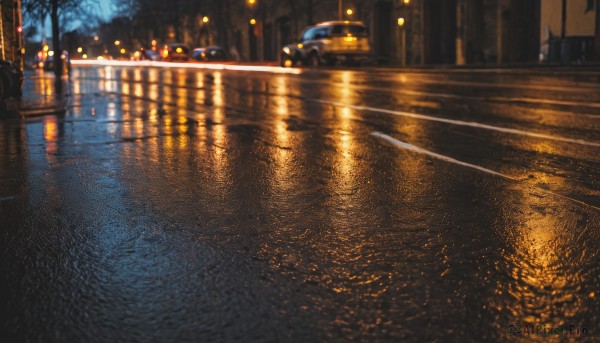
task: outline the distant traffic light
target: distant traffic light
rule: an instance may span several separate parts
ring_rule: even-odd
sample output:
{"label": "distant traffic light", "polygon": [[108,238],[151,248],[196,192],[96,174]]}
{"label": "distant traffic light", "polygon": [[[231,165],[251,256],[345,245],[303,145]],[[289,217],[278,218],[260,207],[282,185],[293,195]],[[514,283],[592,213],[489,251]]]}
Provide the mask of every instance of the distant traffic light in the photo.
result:
{"label": "distant traffic light", "polygon": [[23,32],[23,28],[20,24],[16,29],[18,33],[22,33]]}

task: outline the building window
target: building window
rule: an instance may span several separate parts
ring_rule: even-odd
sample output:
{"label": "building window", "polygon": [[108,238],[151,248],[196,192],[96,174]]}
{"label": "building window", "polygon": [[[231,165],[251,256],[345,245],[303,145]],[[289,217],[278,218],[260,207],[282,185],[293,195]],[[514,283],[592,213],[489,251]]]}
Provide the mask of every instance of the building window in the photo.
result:
{"label": "building window", "polygon": [[586,8],[585,13],[587,13],[591,11],[594,11],[595,7],[596,0],[587,0]]}

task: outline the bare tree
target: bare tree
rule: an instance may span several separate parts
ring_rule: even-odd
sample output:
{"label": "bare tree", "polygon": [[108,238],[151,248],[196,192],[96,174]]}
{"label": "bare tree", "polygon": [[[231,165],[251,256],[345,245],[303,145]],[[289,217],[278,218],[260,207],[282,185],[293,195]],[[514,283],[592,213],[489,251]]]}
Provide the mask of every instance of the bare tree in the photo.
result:
{"label": "bare tree", "polygon": [[80,17],[93,18],[93,16],[85,10],[87,5],[96,1],[88,0],[86,2],[79,0],[23,0],[22,4],[23,8],[27,14],[41,18],[43,24],[48,13],[50,15],[52,25],[53,49],[55,53],[54,60],[55,84],[55,92],[57,96],[61,96],[62,92],[62,80],[63,62],[61,57],[62,53],[60,37],[61,27],[61,16],[64,18],[75,17],[82,18]]}

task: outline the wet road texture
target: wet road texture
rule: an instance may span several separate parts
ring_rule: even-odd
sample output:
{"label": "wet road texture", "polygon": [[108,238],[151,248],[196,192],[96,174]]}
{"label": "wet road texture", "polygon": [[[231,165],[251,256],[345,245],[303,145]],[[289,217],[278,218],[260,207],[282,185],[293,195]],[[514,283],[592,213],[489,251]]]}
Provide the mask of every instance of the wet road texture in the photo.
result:
{"label": "wet road texture", "polygon": [[[33,342],[380,341],[465,341],[548,340],[552,337],[511,334],[510,324],[587,327],[588,335],[562,334],[556,340],[600,340],[600,73],[587,71],[536,70],[422,71],[304,70],[287,73],[118,66],[74,67],[69,86],[69,107],[66,115],[0,121],[0,342]],[[51,74],[27,73],[25,93],[53,97]]]}

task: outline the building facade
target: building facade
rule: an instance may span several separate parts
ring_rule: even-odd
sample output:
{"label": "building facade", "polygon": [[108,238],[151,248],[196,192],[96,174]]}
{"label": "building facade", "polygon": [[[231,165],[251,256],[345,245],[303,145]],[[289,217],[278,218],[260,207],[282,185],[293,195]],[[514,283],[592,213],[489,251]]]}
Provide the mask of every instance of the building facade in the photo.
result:
{"label": "building facade", "polygon": [[[561,21],[557,21],[563,1],[567,3],[568,18],[565,38],[585,36],[590,43],[588,60],[598,59],[600,21],[598,11],[600,0],[343,0],[342,5],[342,20],[362,20],[369,28],[373,53],[379,62],[397,64],[405,60],[408,65],[440,64],[533,63],[548,59],[549,34],[555,36]],[[277,60],[280,47],[296,40],[307,26],[323,21],[338,19],[340,0],[257,0],[253,2],[238,0],[243,5],[238,4],[227,15],[231,24],[226,27],[216,27],[213,20],[210,37],[205,40],[225,46],[237,59],[249,61],[266,60]]]}
{"label": "building facade", "polygon": [[22,21],[20,1],[8,0],[0,0],[0,59],[16,61],[19,65],[22,61],[22,54],[20,53],[23,46],[22,29],[21,25]]}
{"label": "building facade", "polygon": [[560,0],[542,0],[540,39],[542,43],[541,50],[541,60],[550,61],[562,60],[569,62],[585,62],[591,60],[597,60],[600,55],[600,1],[594,0],[570,0],[566,1]]}

